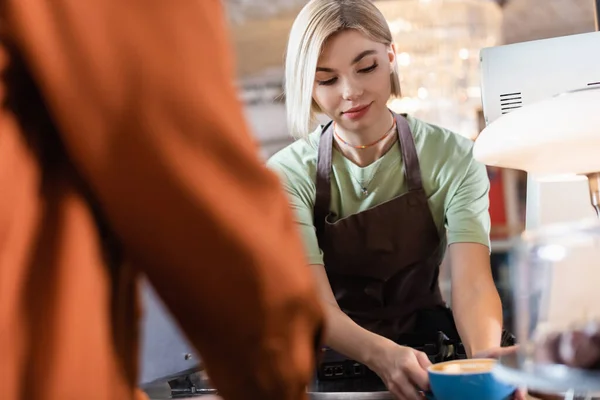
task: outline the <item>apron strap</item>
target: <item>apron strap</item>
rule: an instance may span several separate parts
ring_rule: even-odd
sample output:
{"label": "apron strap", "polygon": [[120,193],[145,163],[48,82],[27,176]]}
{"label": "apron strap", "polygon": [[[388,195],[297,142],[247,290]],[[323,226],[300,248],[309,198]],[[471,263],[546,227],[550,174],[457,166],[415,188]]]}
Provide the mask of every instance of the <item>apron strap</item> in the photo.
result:
{"label": "apron strap", "polygon": [[314,225],[316,229],[317,237],[319,237],[324,228],[326,218],[330,211],[331,193],[331,179],[333,140],[333,121],[331,121],[323,127],[319,142],[317,167],[316,186],[316,195],[314,209]]}
{"label": "apron strap", "polygon": [[423,189],[421,171],[413,136],[407,121],[402,115],[392,113],[395,117],[398,131],[398,135],[400,143],[400,150],[402,154],[403,165],[405,178],[407,182],[408,191],[415,191]]}

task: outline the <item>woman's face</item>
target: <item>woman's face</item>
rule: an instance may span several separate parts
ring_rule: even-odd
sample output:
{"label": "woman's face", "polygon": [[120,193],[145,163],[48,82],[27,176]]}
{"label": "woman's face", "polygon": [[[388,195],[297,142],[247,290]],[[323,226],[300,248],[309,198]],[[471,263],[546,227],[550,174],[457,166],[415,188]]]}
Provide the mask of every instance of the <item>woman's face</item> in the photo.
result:
{"label": "woman's face", "polygon": [[343,128],[349,130],[359,130],[370,125],[387,113],[387,102],[391,94],[390,76],[395,58],[394,48],[372,41],[357,30],[349,29],[336,34],[325,43],[322,53],[318,61],[313,92],[313,100],[318,104],[322,111]]}

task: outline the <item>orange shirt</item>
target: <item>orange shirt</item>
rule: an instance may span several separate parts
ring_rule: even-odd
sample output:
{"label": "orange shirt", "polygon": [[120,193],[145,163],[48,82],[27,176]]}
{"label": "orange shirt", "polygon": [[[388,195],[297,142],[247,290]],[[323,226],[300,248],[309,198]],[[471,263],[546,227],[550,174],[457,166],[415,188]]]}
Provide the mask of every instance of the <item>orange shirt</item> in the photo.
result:
{"label": "orange shirt", "polygon": [[140,1],[102,0],[1,0],[0,5],[0,69],[2,73],[0,121],[0,398],[14,400],[112,400],[136,397],[138,327],[137,282],[141,273],[146,274],[202,356],[212,380],[225,399],[302,399],[312,373],[315,349],[323,317],[291,212],[277,178],[265,169],[251,140],[233,84],[233,71],[221,0]]}

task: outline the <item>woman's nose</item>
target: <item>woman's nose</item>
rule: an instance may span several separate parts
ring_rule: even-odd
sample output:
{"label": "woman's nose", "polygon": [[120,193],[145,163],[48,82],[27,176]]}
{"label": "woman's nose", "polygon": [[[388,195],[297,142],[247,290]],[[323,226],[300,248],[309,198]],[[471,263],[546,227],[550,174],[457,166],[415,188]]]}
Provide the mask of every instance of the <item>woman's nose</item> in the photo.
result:
{"label": "woman's nose", "polygon": [[363,89],[358,83],[351,80],[347,80],[344,82],[342,96],[344,100],[348,100],[352,101],[360,97],[363,93]]}

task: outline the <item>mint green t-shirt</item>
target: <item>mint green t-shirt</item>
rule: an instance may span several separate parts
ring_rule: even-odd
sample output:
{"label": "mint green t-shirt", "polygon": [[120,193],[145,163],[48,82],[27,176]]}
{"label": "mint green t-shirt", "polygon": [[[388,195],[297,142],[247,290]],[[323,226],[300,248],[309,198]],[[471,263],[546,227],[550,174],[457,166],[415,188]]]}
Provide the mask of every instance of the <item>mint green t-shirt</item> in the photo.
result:
{"label": "mint green t-shirt", "polygon": [[[421,168],[423,185],[434,221],[442,238],[446,234],[448,243],[469,242],[490,246],[489,233],[490,229],[489,204],[489,181],[485,166],[472,158],[473,141],[454,133],[407,115],[407,120],[413,134]],[[370,165],[362,168],[350,161],[334,148],[332,157],[331,196],[330,210],[340,219],[376,206],[406,192],[407,188],[402,168],[402,158],[398,141],[394,146],[382,157]],[[292,206],[304,242],[309,264],[323,264],[323,254],[319,247],[313,222],[313,209],[315,204],[318,145],[322,126],[304,139],[298,140],[275,154],[268,160],[267,165],[281,177]],[[367,186],[368,194],[363,194],[362,186]]]}

